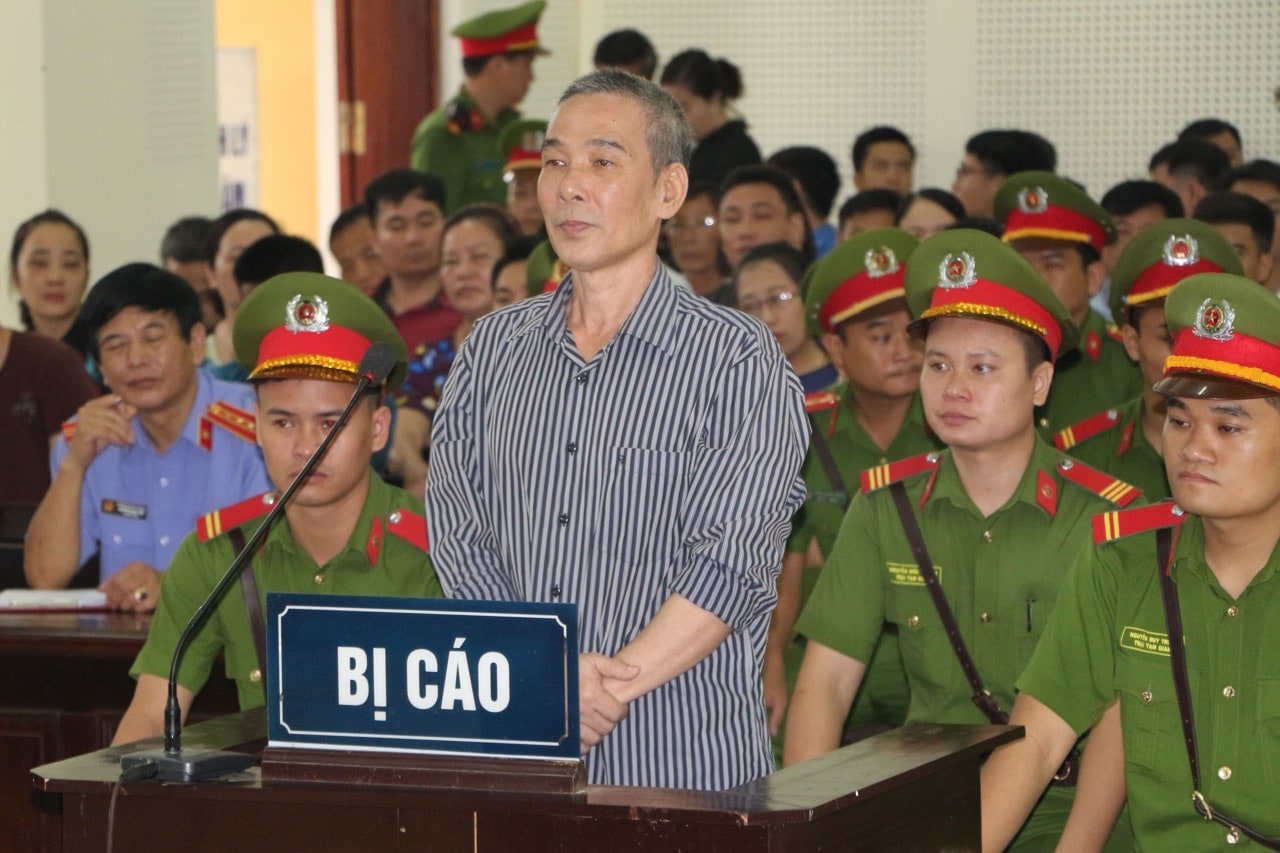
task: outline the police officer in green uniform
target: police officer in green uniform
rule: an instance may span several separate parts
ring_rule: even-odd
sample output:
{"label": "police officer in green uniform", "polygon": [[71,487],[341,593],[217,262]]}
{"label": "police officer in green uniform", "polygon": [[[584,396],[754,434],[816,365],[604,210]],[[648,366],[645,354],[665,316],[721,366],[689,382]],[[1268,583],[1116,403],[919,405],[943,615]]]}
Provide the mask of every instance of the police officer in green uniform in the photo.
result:
{"label": "police officer in green uniform", "polygon": [[[1010,722],[1026,726],[1025,739],[996,750],[981,776],[984,849],[999,850],[1018,827],[1042,784],[1079,733],[1094,724],[1118,727],[1123,746],[1110,752],[1117,773],[1122,765],[1137,849],[1207,851],[1257,844],[1280,850],[1280,690],[1280,465],[1280,300],[1245,277],[1210,272],[1182,279],[1166,297],[1167,320],[1175,340],[1158,390],[1169,398],[1163,445],[1174,501],[1096,517],[1093,545],[1079,554],[1042,640],[1018,683],[1020,691]],[[1102,714],[1118,698],[1119,714]]]}
{"label": "police officer in green uniform", "polygon": [[503,179],[505,161],[500,143],[503,132],[519,119],[518,105],[522,102],[533,79],[532,64],[537,55],[547,54],[538,41],[536,25],[545,7],[545,0],[534,0],[514,8],[487,13],[459,24],[451,33],[460,40],[465,79],[456,97],[424,118],[415,131],[411,148],[410,167],[438,175],[445,182],[448,213],[474,202],[505,204],[507,191]]}
{"label": "police officer in green uniform", "polygon": [[1111,313],[1121,322],[1126,352],[1138,365],[1143,377],[1143,393],[1116,407],[1107,409],[1056,433],[1054,446],[1141,489],[1148,500],[1160,500],[1170,495],[1163,459],[1160,453],[1160,437],[1165,421],[1165,397],[1153,389],[1162,376],[1164,363],[1171,350],[1163,300],[1177,282],[1193,274],[1208,272],[1243,274],[1242,265],[1231,244],[1212,226],[1196,220],[1179,218],[1153,223],[1130,242],[1118,259],[1112,276]]}
{"label": "police officer in green uniform", "polygon": [[[1088,541],[1092,514],[1131,503],[1139,494],[1131,486],[1068,458],[1038,438],[1032,412],[1049,394],[1055,356],[1075,345],[1076,330],[1065,309],[1035,270],[1010,248],[983,231],[946,231],[921,243],[909,260],[905,284],[915,332],[924,336],[925,358],[920,387],[927,423],[949,448],[867,470],[797,629],[809,639],[788,722],[786,761],[791,765],[837,748],[841,726],[886,622],[896,628],[910,690],[907,722],[986,723],[1013,704],[1013,687],[1043,629],[1072,556]],[[1063,831],[1074,790],[1062,785],[1048,790],[1016,849],[1053,849]],[[946,633],[951,620],[964,640],[980,685],[975,689]],[[934,569],[917,562],[906,527],[917,525]],[[937,578],[951,615],[936,607],[926,584]],[[982,712],[973,699],[986,690],[999,706]]]}
{"label": "police officer in green uniform", "polygon": [[508,210],[515,219],[522,235],[545,237],[546,227],[540,204],[537,198],[537,184],[541,169],[541,152],[548,122],[537,120],[520,120],[507,127],[500,140],[505,162],[503,177],[506,187],[505,203]]}
{"label": "police officer in green uniform", "polygon": [[1100,257],[1104,247],[1115,241],[1116,231],[1110,215],[1075,184],[1050,172],[1028,171],[1014,174],[1003,182],[995,198],[995,215],[1005,226],[1003,239],[1019,252],[1040,274],[1065,307],[1079,331],[1079,348],[1064,354],[1055,367],[1053,386],[1047,401],[1036,410],[1037,425],[1046,437],[1095,413],[1133,398],[1141,392],[1141,375],[1125,351],[1120,331],[1090,307],[1089,299],[1099,291],[1107,274]]}
{"label": "police officer in green uniform", "polygon": [[[226,676],[236,681],[241,708],[263,706],[261,623],[267,591],[419,597],[443,595],[428,555],[423,503],[417,497],[384,483],[370,468],[371,455],[386,444],[390,418],[380,387],[371,389],[264,540],[260,550],[187,649],[177,680],[183,717],[208,678],[220,652],[225,656]],[[245,300],[234,328],[235,353],[256,387],[258,440],[271,479],[278,489],[286,489],[347,404],[357,380],[357,364],[373,341],[391,345],[398,359],[388,381],[394,387],[404,376],[407,358],[404,345],[387,315],[373,302],[347,283],[315,273],[288,273],[265,282]],[[164,576],[161,599],[145,644],[130,672],[138,681],[133,700],[117,731],[115,743],[161,734],[170,662],[179,635],[274,504],[272,492],[204,516],[180,547]]]}
{"label": "police officer in green uniform", "polygon": [[[906,329],[910,321],[903,283],[908,259],[919,241],[899,228],[866,231],[844,242],[810,269],[805,286],[805,306],[809,332],[820,340],[833,364],[839,368],[846,380],[830,390],[809,395],[805,400],[813,432],[802,472],[807,488],[806,502],[795,516],[778,585],[779,601],[774,611],[764,665],[765,699],[771,715],[771,726],[777,731],[804,652],[804,640],[794,634],[795,621],[816,582],[825,555],[831,554],[839,526],[864,470],[943,447],[926,426],[918,394],[922,350]],[[885,632],[871,660],[863,686],[846,723],[846,732],[855,737],[876,727],[900,725],[906,713],[908,695],[895,633]]]}

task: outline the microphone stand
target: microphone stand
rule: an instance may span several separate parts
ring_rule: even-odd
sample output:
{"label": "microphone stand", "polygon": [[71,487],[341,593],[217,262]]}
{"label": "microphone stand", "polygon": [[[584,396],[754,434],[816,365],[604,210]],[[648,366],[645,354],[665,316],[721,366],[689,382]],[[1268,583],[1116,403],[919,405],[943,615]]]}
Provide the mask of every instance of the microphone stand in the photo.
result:
{"label": "microphone stand", "polygon": [[177,642],[172,659],[168,683],[168,695],[164,716],[164,750],[146,750],[121,756],[122,777],[134,781],[156,777],[162,781],[185,782],[201,781],[244,770],[255,764],[255,757],[249,754],[211,750],[183,750],[181,743],[181,710],[177,691],[180,663],[190,641],[200,630],[230,587],[234,583],[294,494],[311,473],[344,426],[354,408],[368,389],[385,381],[395,364],[395,355],[386,343],[375,342],[366,352],[358,367],[359,379],[353,395],[335,423],[224,574],[191,618]]}

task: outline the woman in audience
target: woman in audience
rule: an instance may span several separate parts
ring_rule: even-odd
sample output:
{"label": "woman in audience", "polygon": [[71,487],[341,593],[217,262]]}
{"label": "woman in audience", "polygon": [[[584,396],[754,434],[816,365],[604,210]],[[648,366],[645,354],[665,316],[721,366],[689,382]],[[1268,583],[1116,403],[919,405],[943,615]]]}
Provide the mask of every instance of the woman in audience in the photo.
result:
{"label": "woman in audience", "polygon": [[495,309],[492,270],[519,232],[517,223],[505,209],[495,204],[480,203],[463,206],[446,220],[441,237],[441,284],[446,299],[462,316],[462,321],[452,336],[430,345],[421,345],[410,355],[408,373],[396,396],[399,411],[390,462],[391,472],[402,477],[406,489],[420,495],[425,487],[426,466],[422,454],[429,444],[431,418],[439,401],[447,375],[458,349],[469,334],[476,320]]}
{"label": "woman in audience", "polygon": [[733,282],[727,277],[728,265],[720,249],[720,240],[716,217],[718,200],[716,186],[707,182],[691,183],[683,206],[664,226],[664,235],[668,242],[672,265],[685,276],[696,293],[716,303],[730,306],[734,305]]}
{"label": "woman in audience", "polygon": [[538,236],[521,235],[508,242],[505,253],[495,264],[491,273],[491,283],[493,288],[495,309],[508,306],[527,297],[527,270],[530,255],[541,241]]}
{"label": "woman in audience", "polygon": [[733,169],[739,166],[760,162],[762,158],[759,149],[747,133],[745,120],[734,117],[731,104],[744,93],[741,76],[736,66],[724,59],[712,59],[705,51],[695,49],[676,54],[662,71],[661,84],[677,101],[686,115],[698,144],[693,153],[689,169],[690,181],[708,181],[716,185]]}
{"label": "woman in audience", "polygon": [[747,253],[739,267],[734,279],[738,308],[761,320],[775,337],[792,368],[799,378],[806,394],[826,389],[839,380],[839,374],[818,342],[808,334],[801,285],[806,267],[806,254],[786,243],[776,242],[758,246]]}
{"label": "woman in audience", "polygon": [[89,363],[87,331],[78,321],[80,306],[87,288],[89,272],[89,246],[84,230],[74,221],[59,211],[51,209],[34,216],[19,225],[14,235],[10,255],[10,272],[12,284],[20,299],[21,320],[25,329],[63,342],[79,353],[82,361]]}
{"label": "woman in audience", "polygon": [[911,234],[918,240],[923,240],[951,226],[965,217],[965,211],[959,199],[950,192],[936,188],[925,188],[903,198],[898,208],[897,226]]}
{"label": "woman in audience", "polygon": [[235,263],[246,248],[263,237],[280,233],[280,229],[273,219],[258,210],[243,208],[226,212],[213,221],[208,232],[204,252],[210,285],[221,297],[224,318],[219,321],[210,339],[212,346],[208,354],[215,364],[224,364],[236,361],[231,336],[237,309],[244,297],[234,275]]}

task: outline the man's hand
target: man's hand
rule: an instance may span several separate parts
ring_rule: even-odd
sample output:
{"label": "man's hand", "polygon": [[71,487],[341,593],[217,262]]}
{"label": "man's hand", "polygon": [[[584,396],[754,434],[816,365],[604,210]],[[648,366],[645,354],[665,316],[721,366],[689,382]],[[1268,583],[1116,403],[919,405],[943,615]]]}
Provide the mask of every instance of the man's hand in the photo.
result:
{"label": "man's hand", "polygon": [[68,457],[84,471],[109,445],[130,445],[136,440],[131,420],[137,413],[136,408],[115,394],[108,394],[85,403],[78,411],[74,435],[68,446]]}
{"label": "man's hand", "polygon": [[628,713],[628,706],[616,698],[607,688],[607,684],[628,681],[634,678],[640,671],[639,667],[595,653],[584,653],[579,655],[580,709],[580,745],[582,754],[586,754],[590,749],[600,743]]}
{"label": "man's hand", "polygon": [[770,735],[777,735],[785,715],[789,699],[785,673],[785,663],[782,655],[767,651],[763,662],[763,686],[765,706],[769,716]]}
{"label": "man's hand", "polygon": [[151,612],[156,608],[160,596],[161,574],[158,570],[140,561],[134,561],[127,564],[118,572],[98,587],[106,594],[108,607],[118,610],[138,613]]}

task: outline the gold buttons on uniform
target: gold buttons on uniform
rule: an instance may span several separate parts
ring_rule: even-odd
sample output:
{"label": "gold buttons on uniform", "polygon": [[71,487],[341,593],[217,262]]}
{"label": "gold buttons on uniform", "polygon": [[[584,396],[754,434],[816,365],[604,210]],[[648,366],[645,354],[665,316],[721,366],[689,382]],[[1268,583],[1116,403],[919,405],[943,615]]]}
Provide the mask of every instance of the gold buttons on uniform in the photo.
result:
{"label": "gold buttons on uniform", "polygon": [[313,580],[314,584],[318,586],[323,584],[324,580],[324,576],[318,573],[314,576]]}
{"label": "gold buttons on uniform", "polygon": [[1233,845],[1238,844],[1240,839],[1240,834],[1238,830],[1233,827],[1226,835],[1226,840],[1228,844]]}
{"label": "gold buttons on uniform", "polygon": [[262,678],[262,674],[260,669],[255,669],[250,672],[249,677],[250,681],[255,683],[260,682]]}
{"label": "gold buttons on uniform", "polygon": [[1230,767],[1224,766],[1218,769],[1218,774],[1219,778],[1225,781],[1230,779],[1232,775],[1232,771]]}
{"label": "gold buttons on uniform", "polygon": [[1227,685],[1229,686],[1224,687],[1223,692],[1224,697],[1229,698],[1234,698],[1236,695],[1236,691],[1233,686]]}
{"label": "gold buttons on uniform", "polygon": [[1143,703],[1148,704],[1152,702],[1154,697],[1152,691],[1148,689],[1141,692],[1140,697]]}
{"label": "gold buttons on uniform", "polygon": [[1228,608],[1226,612],[1226,615],[1233,618],[1239,615],[1239,608],[1233,605]]}
{"label": "gold buttons on uniform", "polygon": [[983,532],[982,537],[985,542],[989,543],[993,541],[993,536],[992,531],[988,530]]}
{"label": "gold buttons on uniform", "polygon": [[984,611],[979,617],[981,622],[985,623],[989,623],[992,618],[990,614]]}
{"label": "gold buttons on uniform", "polygon": [[919,622],[919,617],[915,615],[907,617],[906,624],[910,627],[914,627],[918,626]]}
{"label": "gold buttons on uniform", "polygon": [[1041,418],[1038,425],[1042,428],[1047,428],[1049,425],[1049,418]]}

